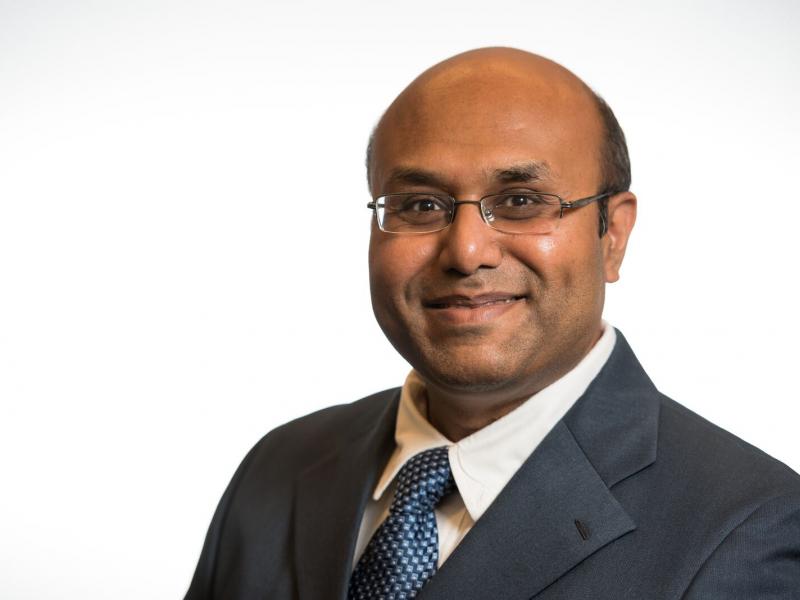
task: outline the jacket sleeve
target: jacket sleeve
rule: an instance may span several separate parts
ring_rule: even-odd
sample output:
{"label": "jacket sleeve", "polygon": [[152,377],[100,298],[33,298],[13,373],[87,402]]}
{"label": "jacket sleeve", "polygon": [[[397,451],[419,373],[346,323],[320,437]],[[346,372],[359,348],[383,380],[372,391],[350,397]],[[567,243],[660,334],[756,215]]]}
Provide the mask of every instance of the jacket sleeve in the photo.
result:
{"label": "jacket sleeve", "polygon": [[722,541],[698,571],[683,597],[686,600],[730,600],[747,598],[793,600],[800,598],[800,497],[793,496],[775,498],[761,505],[754,511]]}

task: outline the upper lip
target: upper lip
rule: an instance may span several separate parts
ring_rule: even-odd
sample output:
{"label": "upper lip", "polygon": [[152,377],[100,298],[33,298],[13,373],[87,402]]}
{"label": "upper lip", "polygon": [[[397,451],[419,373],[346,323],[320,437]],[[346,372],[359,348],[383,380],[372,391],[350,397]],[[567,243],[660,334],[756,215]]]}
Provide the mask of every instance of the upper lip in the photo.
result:
{"label": "upper lip", "polygon": [[492,292],[475,295],[457,294],[441,295],[424,300],[423,304],[427,307],[440,308],[451,306],[476,307],[490,303],[502,301],[511,301],[520,299],[525,297],[525,294],[517,294],[505,292]]}

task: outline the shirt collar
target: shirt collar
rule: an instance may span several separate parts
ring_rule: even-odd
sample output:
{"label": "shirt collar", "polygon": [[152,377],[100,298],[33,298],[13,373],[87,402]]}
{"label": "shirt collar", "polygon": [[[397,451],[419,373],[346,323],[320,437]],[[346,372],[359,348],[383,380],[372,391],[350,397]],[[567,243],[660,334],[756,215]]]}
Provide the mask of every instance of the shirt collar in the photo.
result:
{"label": "shirt collar", "polygon": [[605,364],[613,349],[616,339],[615,329],[603,321],[603,332],[599,340],[584,358],[569,372],[496,421],[455,443],[448,439],[431,425],[423,414],[425,407],[425,384],[417,372],[412,370],[407,377],[403,386],[397,415],[395,435],[396,447],[379,480],[373,494],[374,501],[380,499],[406,461],[418,453],[435,447],[448,446],[451,469],[463,502],[473,521],[477,521],[537,446],[584,392]]}

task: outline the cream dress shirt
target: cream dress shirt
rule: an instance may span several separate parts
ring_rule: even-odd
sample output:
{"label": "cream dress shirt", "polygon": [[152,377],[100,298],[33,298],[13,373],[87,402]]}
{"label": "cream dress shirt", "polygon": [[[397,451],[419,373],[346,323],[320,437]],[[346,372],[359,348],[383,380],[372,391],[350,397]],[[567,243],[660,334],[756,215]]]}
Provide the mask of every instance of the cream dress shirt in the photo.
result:
{"label": "cream dress shirt", "polygon": [[372,536],[388,514],[395,487],[394,479],[407,460],[419,453],[436,447],[447,446],[450,465],[458,490],[445,498],[435,510],[439,540],[439,567],[444,562],[542,440],[584,392],[606,362],[614,347],[616,336],[614,328],[604,322],[604,333],[587,355],[568,373],[530,398],[508,414],[457,442],[449,441],[424,418],[425,384],[413,369],[402,387],[395,429],[396,447],[381,476],[363,515],[356,546],[353,566],[357,563]]}

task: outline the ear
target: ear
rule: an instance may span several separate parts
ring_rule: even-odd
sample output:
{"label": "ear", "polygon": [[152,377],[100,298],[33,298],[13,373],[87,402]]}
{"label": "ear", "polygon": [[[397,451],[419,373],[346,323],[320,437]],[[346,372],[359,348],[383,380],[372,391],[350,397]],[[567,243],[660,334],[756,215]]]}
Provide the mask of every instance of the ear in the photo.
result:
{"label": "ear", "polygon": [[637,200],[634,194],[626,191],[611,196],[608,201],[608,223],[607,232],[602,241],[604,260],[604,269],[606,282],[610,283],[619,280],[619,271],[625,254],[626,246],[636,219],[637,205]]}

